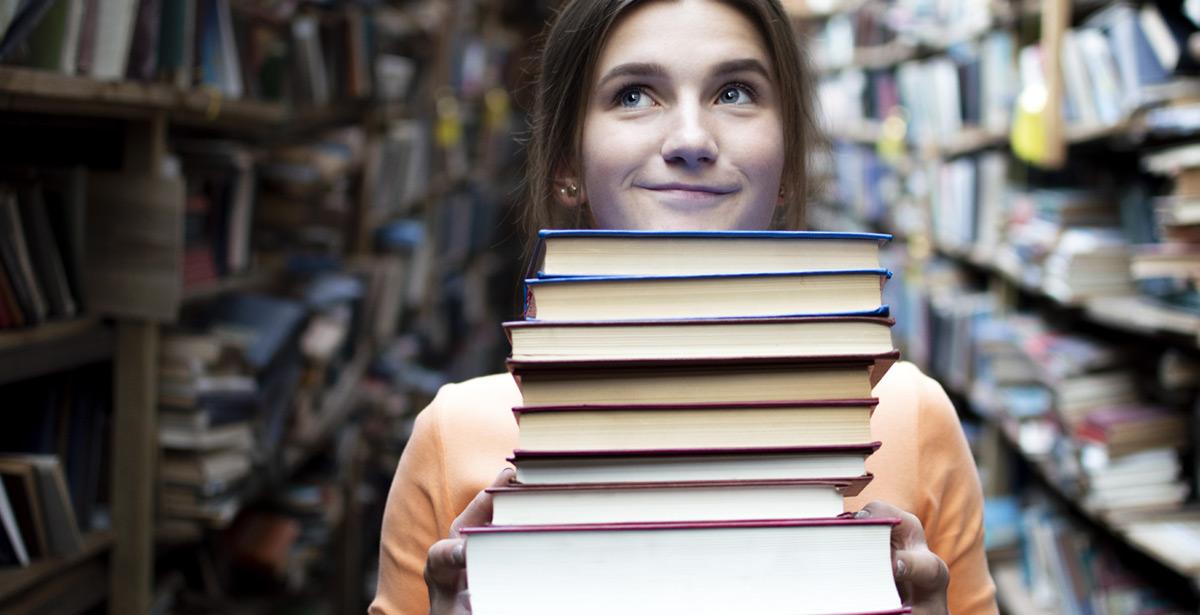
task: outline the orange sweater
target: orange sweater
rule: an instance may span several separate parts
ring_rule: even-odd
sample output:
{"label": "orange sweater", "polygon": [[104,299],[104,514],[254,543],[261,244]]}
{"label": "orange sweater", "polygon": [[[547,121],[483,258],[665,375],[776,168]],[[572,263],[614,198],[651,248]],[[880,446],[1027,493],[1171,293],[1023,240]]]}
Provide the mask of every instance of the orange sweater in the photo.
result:
{"label": "orange sweater", "polygon": [[[517,425],[509,409],[520,404],[520,393],[510,375],[498,374],[444,387],[417,419],[415,431],[402,456],[390,491],[383,523],[377,596],[369,611],[373,615],[426,615],[429,607],[423,573],[427,550],[436,541],[448,535],[450,524],[475,496],[496,478],[517,443]],[[950,570],[949,607],[954,615],[995,614],[994,588],[983,551],[982,496],[977,472],[955,411],[941,387],[909,363],[896,363],[873,390],[880,400],[872,419],[872,435],[884,445],[866,461],[875,478],[858,496],[846,499],[846,510],[856,510],[872,500],[882,500],[914,513],[923,522],[930,549],[945,561]]]}

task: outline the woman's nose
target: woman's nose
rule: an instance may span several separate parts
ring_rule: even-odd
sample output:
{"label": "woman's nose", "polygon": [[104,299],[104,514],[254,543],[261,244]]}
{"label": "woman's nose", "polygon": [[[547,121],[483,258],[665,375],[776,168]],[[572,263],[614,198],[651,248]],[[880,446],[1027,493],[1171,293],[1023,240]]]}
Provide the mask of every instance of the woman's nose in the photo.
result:
{"label": "woman's nose", "polygon": [[696,168],[716,161],[718,150],[716,140],[706,121],[700,104],[688,104],[675,107],[674,116],[664,140],[661,153],[669,165],[679,165],[689,168]]}

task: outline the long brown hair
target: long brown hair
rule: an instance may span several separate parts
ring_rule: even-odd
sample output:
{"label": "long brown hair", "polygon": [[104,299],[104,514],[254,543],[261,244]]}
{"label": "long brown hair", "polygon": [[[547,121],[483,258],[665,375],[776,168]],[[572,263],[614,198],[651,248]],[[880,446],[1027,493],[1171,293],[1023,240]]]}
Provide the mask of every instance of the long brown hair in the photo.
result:
{"label": "long brown hair", "polygon": [[[530,239],[541,228],[578,228],[588,223],[581,208],[563,208],[554,198],[556,176],[565,172],[579,176],[581,128],[596,62],[617,18],[631,8],[651,0],[568,0],[546,32],[536,84],[527,161],[525,223]],[[802,225],[804,205],[813,187],[809,171],[811,154],[824,144],[816,122],[812,71],[802,48],[798,45],[788,17],[778,0],[721,0],[743,12],[760,31],[773,65],[782,108],[785,160],[781,186],[785,203],[776,213],[774,227],[797,230]]]}

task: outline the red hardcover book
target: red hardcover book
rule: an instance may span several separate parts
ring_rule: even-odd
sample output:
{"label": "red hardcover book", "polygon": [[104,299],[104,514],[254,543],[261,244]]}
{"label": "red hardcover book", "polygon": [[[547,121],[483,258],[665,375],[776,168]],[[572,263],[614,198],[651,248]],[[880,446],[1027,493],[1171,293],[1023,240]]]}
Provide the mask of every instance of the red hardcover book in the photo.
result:
{"label": "red hardcover book", "polygon": [[467,570],[474,614],[557,614],[670,613],[711,614],[788,612],[800,615],[827,615],[833,613],[905,613],[892,574],[890,536],[897,519],[827,519],[471,527],[461,530],[466,536]]}
{"label": "red hardcover book", "polygon": [[859,476],[866,474],[865,459],[880,447],[879,441],[854,445],[739,448],[577,451],[534,451],[516,450],[508,460],[516,467],[516,480],[523,484],[565,484],[588,483],[653,482],[807,479],[835,476]]}
{"label": "red hardcover book", "polygon": [[512,485],[486,489],[493,497],[492,523],[498,525],[525,525],[781,519],[836,517],[844,512],[844,498],[857,495],[873,477],[869,474],[853,477],[776,480],[672,482],[668,483],[620,483],[545,485]]}

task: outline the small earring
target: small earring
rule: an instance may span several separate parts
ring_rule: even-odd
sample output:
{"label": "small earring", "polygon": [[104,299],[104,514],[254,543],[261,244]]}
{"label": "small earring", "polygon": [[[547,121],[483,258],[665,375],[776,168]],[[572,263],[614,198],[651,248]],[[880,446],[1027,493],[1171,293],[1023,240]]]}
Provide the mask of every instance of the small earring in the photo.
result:
{"label": "small earring", "polygon": [[579,187],[572,183],[560,188],[560,193],[564,196],[569,198],[573,198],[578,195]]}

